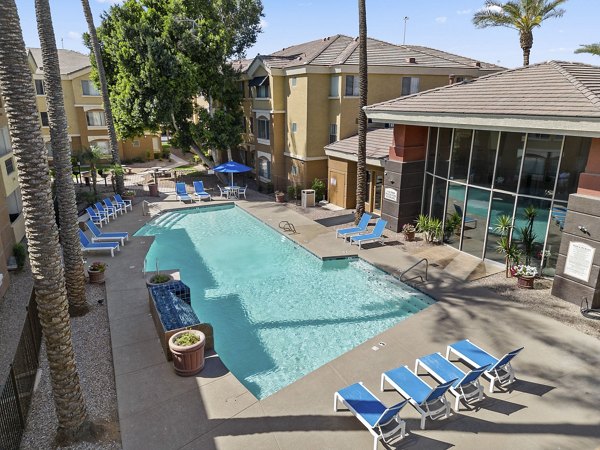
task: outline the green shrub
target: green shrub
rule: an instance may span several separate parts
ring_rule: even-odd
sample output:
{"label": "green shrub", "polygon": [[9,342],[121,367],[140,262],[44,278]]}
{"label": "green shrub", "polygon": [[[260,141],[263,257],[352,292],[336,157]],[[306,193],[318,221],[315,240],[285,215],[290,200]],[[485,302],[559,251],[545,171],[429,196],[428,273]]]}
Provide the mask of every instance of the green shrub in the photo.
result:
{"label": "green shrub", "polygon": [[131,163],[143,163],[144,161],[144,159],[140,157],[135,157],[131,159]]}
{"label": "green shrub", "polygon": [[24,244],[20,243],[16,243],[13,247],[13,253],[15,257],[18,269],[22,269],[24,267],[26,259],[27,252]]}
{"label": "green shrub", "polygon": [[313,182],[311,188],[316,191],[315,192],[315,202],[319,202],[325,198],[326,188],[326,187],[325,183],[321,180],[317,178],[315,178]]}
{"label": "green shrub", "polygon": [[440,239],[442,235],[442,222],[439,218],[434,218],[424,215],[419,215],[416,221],[416,228],[418,232],[425,234],[426,241],[432,243]]}
{"label": "green shrub", "polygon": [[174,341],[175,344],[179,346],[190,346],[195,344],[199,342],[200,338],[195,334],[190,332],[186,332],[177,337]]}
{"label": "green shrub", "polygon": [[157,160],[161,159],[161,152],[154,152],[154,159]]}
{"label": "green shrub", "polygon": [[168,148],[163,148],[163,149],[161,153],[161,158],[166,159],[168,160],[170,157],[170,149]]}
{"label": "green shrub", "polygon": [[154,284],[158,284],[165,283],[171,280],[171,277],[168,275],[159,273],[151,277],[150,282]]}
{"label": "green shrub", "polygon": [[274,187],[273,183],[269,182],[268,182],[266,186],[266,193],[268,194],[272,194],[274,191]]}
{"label": "green shrub", "polygon": [[295,185],[291,185],[287,187],[287,191],[288,199],[291,200],[296,200],[299,190]]}

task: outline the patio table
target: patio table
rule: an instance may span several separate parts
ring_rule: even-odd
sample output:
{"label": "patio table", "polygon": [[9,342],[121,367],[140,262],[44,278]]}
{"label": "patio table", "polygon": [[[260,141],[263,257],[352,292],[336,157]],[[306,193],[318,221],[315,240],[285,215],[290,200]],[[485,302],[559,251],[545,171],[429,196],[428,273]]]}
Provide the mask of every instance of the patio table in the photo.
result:
{"label": "patio table", "polygon": [[227,194],[228,199],[229,198],[231,197],[238,198],[238,195],[240,187],[238,186],[226,186],[224,189]]}

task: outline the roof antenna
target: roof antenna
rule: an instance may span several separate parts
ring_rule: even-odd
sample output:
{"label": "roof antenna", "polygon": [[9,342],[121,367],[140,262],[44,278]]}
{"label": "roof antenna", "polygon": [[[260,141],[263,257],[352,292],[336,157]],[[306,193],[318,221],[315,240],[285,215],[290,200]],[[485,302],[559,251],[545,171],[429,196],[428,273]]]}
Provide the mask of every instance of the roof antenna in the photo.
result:
{"label": "roof antenna", "polygon": [[404,20],[404,24],[403,39],[403,45],[405,44],[406,34],[407,22],[409,19],[408,15],[407,17],[406,15],[403,20]]}
{"label": "roof antenna", "polygon": [[64,49],[64,40],[65,39],[61,38],[61,48]]}

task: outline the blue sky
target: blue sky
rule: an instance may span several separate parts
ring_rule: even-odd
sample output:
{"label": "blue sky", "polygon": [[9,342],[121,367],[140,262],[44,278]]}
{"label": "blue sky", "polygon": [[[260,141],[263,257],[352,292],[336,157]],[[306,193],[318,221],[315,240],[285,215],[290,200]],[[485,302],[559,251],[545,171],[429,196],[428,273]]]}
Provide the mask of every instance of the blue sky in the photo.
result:
{"label": "blue sky", "polygon": [[[509,67],[516,67],[522,65],[522,55],[516,31],[502,28],[477,29],[471,24],[472,13],[482,7],[484,0],[367,0],[368,35],[372,37],[395,43],[403,43],[404,16],[409,17],[406,30],[406,43],[426,46]],[[358,35],[357,0],[264,0],[263,33],[259,35],[256,45],[248,51],[248,56],[253,58],[257,53],[266,54],[291,45],[340,33],[354,36]],[[573,53],[580,44],[600,42],[600,33],[597,29],[597,18],[600,14],[600,2],[596,0],[569,0],[564,6],[566,13],[561,19],[550,19],[534,32],[534,44],[531,57],[531,63],[546,61],[551,59],[584,62],[600,66],[600,57]],[[80,3],[75,1],[51,0],[54,23],[58,46],[79,51],[86,51],[81,42],[81,33],[85,31],[86,25]],[[32,0],[17,0],[26,46],[39,46]],[[108,8],[115,0],[89,0],[98,24],[100,13]]]}

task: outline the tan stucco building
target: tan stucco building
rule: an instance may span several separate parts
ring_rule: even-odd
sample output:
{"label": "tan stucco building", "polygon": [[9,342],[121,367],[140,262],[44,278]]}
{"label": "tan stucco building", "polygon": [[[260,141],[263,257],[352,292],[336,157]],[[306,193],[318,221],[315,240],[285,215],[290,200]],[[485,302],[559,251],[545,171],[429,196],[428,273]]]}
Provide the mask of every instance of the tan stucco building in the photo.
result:
{"label": "tan stucco building", "polygon": [[[331,190],[331,174],[339,169],[337,156],[328,156],[324,148],[333,142],[357,134],[358,102],[358,40],[344,35],[336,35],[282,49],[270,55],[260,55],[253,59],[237,62],[243,74],[244,110],[246,119],[243,150],[240,160],[256,168],[258,181],[262,184],[272,184],[277,190],[292,184],[308,187],[315,178],[322,179]],[[500,67],[424,47],[392,44],[374,39],[368,39],[369,84],[368,103],[375,103],[448,84],[450,78],[461,80],[470,79],[498,71]],[[343,189],[348,190],[351,183],[352,168],[348,167],[344,177],[347,184]],[[351,196],[345,194],[339,197],[346,199],[341,206],[353,208]]]}

